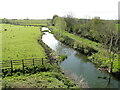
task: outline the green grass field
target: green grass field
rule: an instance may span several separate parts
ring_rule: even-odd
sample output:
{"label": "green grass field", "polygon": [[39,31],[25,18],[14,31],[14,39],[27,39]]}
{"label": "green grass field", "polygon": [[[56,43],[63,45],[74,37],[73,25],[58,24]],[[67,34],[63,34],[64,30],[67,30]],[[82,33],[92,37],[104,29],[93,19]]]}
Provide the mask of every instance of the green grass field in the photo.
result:
{"label": "green grass field", "polygon": [[[2,24],[2,61],[3,59],[2,63],[2,67],[3,69],[11,67],[10,59],[11,60],[16,60],[18,61],[13,61],[13,66],[14,70],[16,68],[22,68],[22,63],[21,59],[25,59],[40,58],[45,58],[46,56],[43,48],[38,44],[37,40],[40,39],[41,35],[41,32],[38,30],[41,28],[37,27],[23,26],[18,26],[7,24]],[[24,60],[24,63],[26,63],[26,66],[31,66],[32,64],[32,60]],[[43,62],[39,61],[41,62],[35,61],[36,64],[38,62],[39,64]],[[46,63],[46,60],[45,61]]]}
{"label": "green grass field", "polygon": [[[2,60],[8,60],[15,59],[19,60],[20,59],[35,58],[44,58],[45,56],[44,50],[37,42],[37,41],[40,37],[41,36],[41,32],[40,32],[38,27],[21,26],[17,26],[8,24],[2,24]],[[7,31],[4,30],[6,29]]]}
{"label": "green grass field", "polygon": [[43,19],[39,20],[33,19],[1,19],[3,23],[7,23],[5,22],[17,25],[40,25],[47,26],[47,24],[51,21],[49,20]]}

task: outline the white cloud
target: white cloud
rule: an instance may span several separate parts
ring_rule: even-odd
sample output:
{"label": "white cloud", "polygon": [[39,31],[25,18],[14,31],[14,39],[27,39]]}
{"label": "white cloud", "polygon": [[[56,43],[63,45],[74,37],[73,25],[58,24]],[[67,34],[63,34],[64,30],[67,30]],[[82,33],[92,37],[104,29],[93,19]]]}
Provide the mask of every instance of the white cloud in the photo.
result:
{"label": "white cloud", "polygon": [[32,18],[38,19],[47,18],[53,18],[51,17],[55,14],[59,14],[57,15],[63,16],[67,13],[69,12],[73,12],[74,13],[76,17],[81,18],[88,16],[92,17],[96,16],[100,16],[101,18],[110,19],[116,19],[118,16],[118,1],[120,0],[3,0],[1,1],[0,10],[0,18]]}

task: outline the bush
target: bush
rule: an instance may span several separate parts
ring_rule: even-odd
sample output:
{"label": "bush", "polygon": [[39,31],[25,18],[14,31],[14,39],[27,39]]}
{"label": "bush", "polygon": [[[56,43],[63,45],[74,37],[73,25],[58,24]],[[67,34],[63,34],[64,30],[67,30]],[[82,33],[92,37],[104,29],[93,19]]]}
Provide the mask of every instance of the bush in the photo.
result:
{"label": "bush", "polygon": [[60,62],[64,61],[67,57],[67,55],[59,55]]}

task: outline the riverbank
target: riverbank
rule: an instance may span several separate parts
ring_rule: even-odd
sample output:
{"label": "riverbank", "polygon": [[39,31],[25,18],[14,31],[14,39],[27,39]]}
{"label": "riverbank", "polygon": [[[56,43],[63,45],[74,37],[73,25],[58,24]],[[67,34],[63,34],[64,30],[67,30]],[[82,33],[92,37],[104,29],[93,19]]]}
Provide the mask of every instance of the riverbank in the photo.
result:
{"label": "riverbank", "polygon": [[[53,50],[47,45],[42,41],[42,37],[41,35],[41,39],[38,40],[38,43],[44,48],[47,58],[49,61],[49,62],[53,68],[50,70],[53,72],[55,72],[61,75],[58,77],[63,76],[62,78],[62,82],[69,87],[66,88],[81,88],[76,84],[80,84],[78,83],[74,81],[73,82],[74,78],[73,80],[65,76],[64,72],[62,71],[59,65],[60,61],[61,62],[66,58],[68,57],[64,55],[60,55],[58,56],[54,50]],[[43,36],[43,33],[42,34]]]}
{"label": "riverbank", "polygon": [[[75,82],[66,77],[65,77],[63,73],[58,65],[54,64],[54,62],[50,62],[52,61],[54,57],[51,58],[50,57],[53,56],[52,52],[49,47],[48,48],[41,40],[42,34],[43,33],[39,32],[39,27],[21,26],[16,25],[4,24],[2,29],[3,33],[3,43],[2,43],[4,47],[1,49],[3,49],[2,54],[3,52],[3,60],[17,59],[15,60],[26,58],[31,58],[33,59],[38,57],[45,58],[47,57],[47,60],[44,61],[44,65],[40,65],[39,67],[32,67],[34,66],[30,65],[30,73],[25,67],[25,72],[28,72],[23,74],[21,71],[22,66],[20,62],[20,65],[16,65],[18,71],[14,73],[13,74],[12,76],[6,75],[6,77],[2,78],[2,87],[3,89],[8,88],[79,88],[75,83]],[[7,74],[10,73],[10,69],[8,72],[7,70]],[[42,43],[41,46],[38,42]],[[47,49],[49,53],[47,53]],[[47,47],[46,49],[43,48]],[[12,55],[11,56],[11,57],[8,56]],[[32,63],[30,62],[29,62],[30,64]],[[48,59],[50,58],[50,60]],[[3,69],[3,66],[2,67]],[[14,70],[15,72],[15,69]]]}
{"label": "riverbank", "polygon": [[[118,82],[118,78],[117,80],[111,75],[103,71],[99,71],[96,66],[92,63],[88,61],[86,56],[78,51],[75,50],[69,46],[65,44],[60,42],[60,41],[55,38],[53,34],[46,32],[45,33],[42,38],[43,42],[47,45],[53,50],[55,51],[57,55],[66,55],[67,57],[64,61],[60,63],[60,66],[61,68],[67,76],[76,81],[82,82],[83,85],[79,85],[80,87],[85,88],[104,88],[108,87],[113,88],[119,87],[117,86],[119,81]],[[110,81],[109,79],[110,77]]]}
{"label": "riverbank", "polygon": [[[66,43],[64,44],[68,45],[78,51],[81,52],[87,56],[89,61],[90,61],[95,64],[98,68],[103,68],[99,70],[104,70],[108,72],[109,72],[110,68],[111,68],[110,66],[110,62],[111,60],[109,59],[110,55],[108,52],[108,50],[104,48],[104,46],[102,44],[94,42],[84,38],[82,38],[73,34],[67,32],[63,30],[61,30],[59,31],[56,27],[53,26],[49,27],[54,34],[54,35],[57,39],[63,43]],[[118,56],[116,53],[116,56],[114,60],[113,65],[112,71],[115,73],[119,72],[120,67],[119,66]]]}

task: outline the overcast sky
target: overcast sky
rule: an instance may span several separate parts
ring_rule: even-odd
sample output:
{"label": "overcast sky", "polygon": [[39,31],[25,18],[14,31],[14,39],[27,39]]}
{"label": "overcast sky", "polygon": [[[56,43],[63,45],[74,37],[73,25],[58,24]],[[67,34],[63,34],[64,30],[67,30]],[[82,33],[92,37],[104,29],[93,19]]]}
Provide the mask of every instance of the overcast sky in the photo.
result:
{"label": "overcast sky", "polygon": [[27,18],[32,19],[47,19],[52,18],[53,15],[56,14],[60,16],[65,16],[67,13],[72,12],[75,17],[80,18],[93,18],[94,16],[98,16],[102,18],[103,19],[118,19],[118,3],[120,0],[1,0],[0,3],[0,18],[19,19],[23,19]]}

